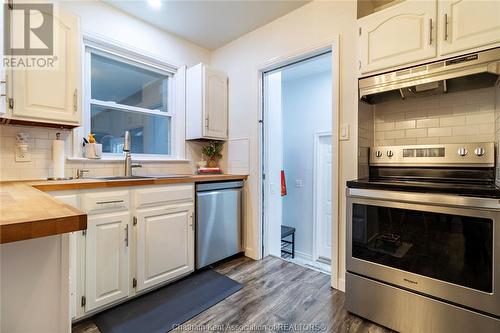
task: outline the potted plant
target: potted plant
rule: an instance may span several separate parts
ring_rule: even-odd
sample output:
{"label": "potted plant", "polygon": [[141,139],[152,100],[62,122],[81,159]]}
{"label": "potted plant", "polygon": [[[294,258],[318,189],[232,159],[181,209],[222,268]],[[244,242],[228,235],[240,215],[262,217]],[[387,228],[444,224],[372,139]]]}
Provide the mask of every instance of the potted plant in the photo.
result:
{"label": "potted plant", "polygon": [[208,144],[204,145],[201,149],[202,153],[207,159],[207,163],[208,167],[217,167],[218,163],[218,160],[223,157],[222,156],[221,152],[223,147],[223,141],[209,141]]}

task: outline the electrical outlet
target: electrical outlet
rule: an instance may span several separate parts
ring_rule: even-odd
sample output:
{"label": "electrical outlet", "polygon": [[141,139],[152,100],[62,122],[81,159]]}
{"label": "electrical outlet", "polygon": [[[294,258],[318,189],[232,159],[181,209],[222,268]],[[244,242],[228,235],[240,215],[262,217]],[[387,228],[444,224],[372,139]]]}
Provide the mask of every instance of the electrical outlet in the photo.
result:
{"label": "electrical outlet", "polygon": [[31,153],[27,152],[24,152],[16,151],[15,160],[17,162],[27,162],[31,161]]}
{"label": "electrical outlet", "polygon": [[270,185],[270,193],[272,194],[276,194],[276,184],[272,182],[268,185]]}
{"label": "electrical outlet", "polygon": [[30,146],[29,141],[29,134],[27,133],[17,133],[16,136],[15,157],[15,161],[18,162],[27,162],[31,161],[31,154],[29,151]]}

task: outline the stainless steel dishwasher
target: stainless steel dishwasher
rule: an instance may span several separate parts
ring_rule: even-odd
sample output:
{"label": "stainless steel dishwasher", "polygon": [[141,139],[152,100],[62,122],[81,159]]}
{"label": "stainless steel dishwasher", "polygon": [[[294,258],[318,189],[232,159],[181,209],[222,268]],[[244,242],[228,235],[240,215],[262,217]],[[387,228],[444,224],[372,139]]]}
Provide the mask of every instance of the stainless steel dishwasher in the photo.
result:
{"label": "stainless steel dishwasher", "polygon": [[199,269],[238,253],[242,251],[242,193],[243,181],[230,181],[228,182],[204,183],[196,185],[196,268]]}

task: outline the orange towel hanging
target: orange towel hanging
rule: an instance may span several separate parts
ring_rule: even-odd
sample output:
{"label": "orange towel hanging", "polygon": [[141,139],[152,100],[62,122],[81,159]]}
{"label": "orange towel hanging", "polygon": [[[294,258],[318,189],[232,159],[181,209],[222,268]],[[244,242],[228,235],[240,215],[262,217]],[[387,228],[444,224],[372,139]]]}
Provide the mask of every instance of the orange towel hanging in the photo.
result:
{"label": "orange towel hanging", "polygon": [[284,170],[281,170],[281,196],[283,196],[287,195],[286,182],[285,178],[285,174]]}

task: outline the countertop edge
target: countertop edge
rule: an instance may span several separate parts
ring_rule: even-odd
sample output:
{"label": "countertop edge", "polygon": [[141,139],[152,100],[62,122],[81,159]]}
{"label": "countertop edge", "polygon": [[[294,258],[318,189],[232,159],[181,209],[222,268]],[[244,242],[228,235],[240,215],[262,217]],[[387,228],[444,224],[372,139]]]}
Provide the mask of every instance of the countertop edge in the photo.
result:
{"label": "countertop edge", "polygon": [[[245,180],[249,177],[246,175],[223,175],[194,175],[189,177],[169,178],[153,178],[126,180],[90,180],[86,182],[64,181],[59,182],[47,181],[12,181],[0,182],[0,189],[3,195],[8,195],[10,191],[18,194],[22,192],[28,196],[38,196],[56,206],[66,209],[69,212],[59,216],[37,219],[36,216],[31,217],[27,217],[22,221],[10,220],[2,221],[0,215],[0,244],[10,243],[25,240],[56,235],[87,229],[87,214],[82,211],[64,203],[43,192],[55,191],[123,187],[171,184],[190,183],[236,180]],[[0,207],[3,210],[8,210],[8,207]],[[18,197],[17,194],[12,197]]]}

